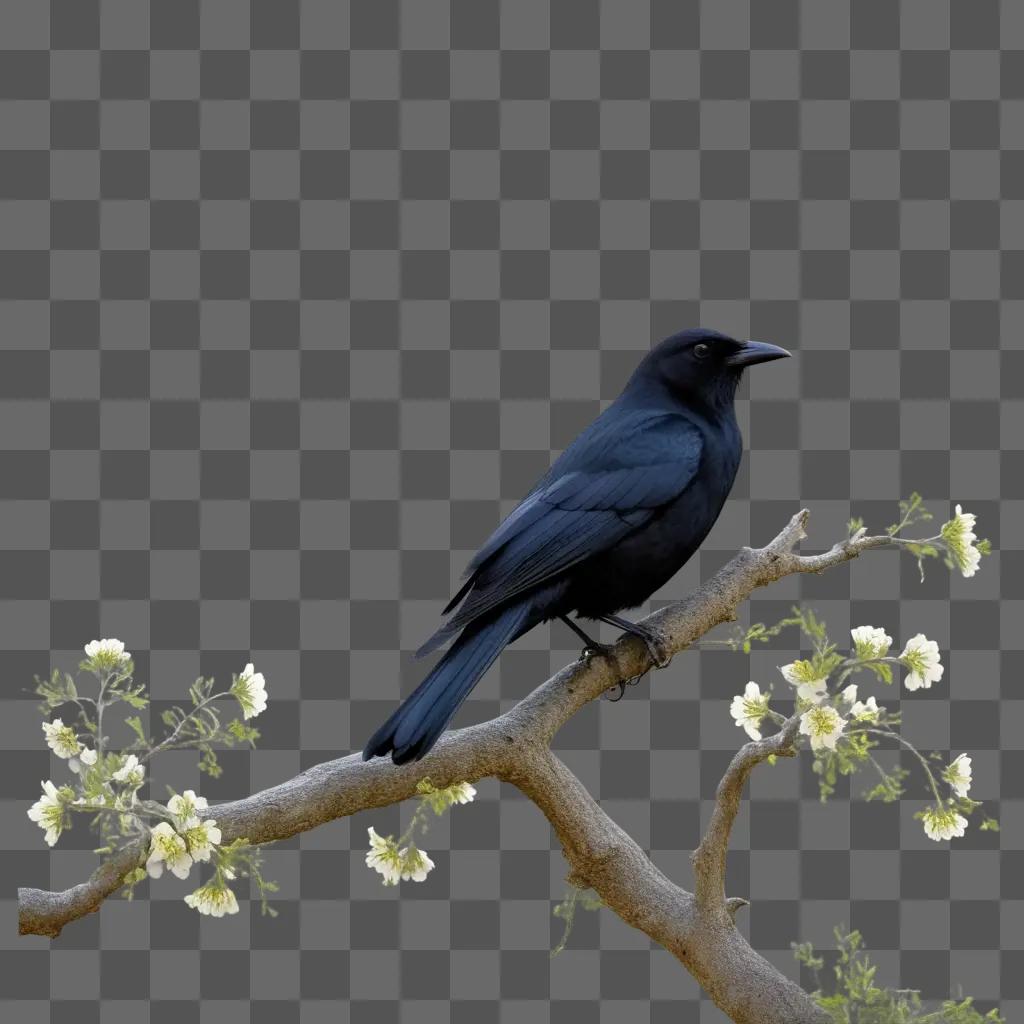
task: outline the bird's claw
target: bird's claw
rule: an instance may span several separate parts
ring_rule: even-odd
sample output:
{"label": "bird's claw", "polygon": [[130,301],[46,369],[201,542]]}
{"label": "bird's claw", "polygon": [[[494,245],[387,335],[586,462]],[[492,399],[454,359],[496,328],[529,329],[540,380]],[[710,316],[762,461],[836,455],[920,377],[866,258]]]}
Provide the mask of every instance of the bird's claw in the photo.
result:
{"label": "bird's claw", "polygon": [[607,699],[610,702],[617,702],[621,699],[625,692],[625,683],[620,680],[617,684],[618,689],[616,696],[608,696]]}
{"label": "bird's claw", "polygon": [[645,630],[640,636],[646,646],[655,667],[659,669],[665,668],[671,662],[673,655],[664,636],[654,630]]}
{"label": "bird's claw", "polygon": [[635,676],[625,680],[621,680],[617,682],[618,691],[616,696],[606,698],[611,702],[618,702],[624,694],[626,686],[634,686],[638,684],[642,677],[642,676]]}

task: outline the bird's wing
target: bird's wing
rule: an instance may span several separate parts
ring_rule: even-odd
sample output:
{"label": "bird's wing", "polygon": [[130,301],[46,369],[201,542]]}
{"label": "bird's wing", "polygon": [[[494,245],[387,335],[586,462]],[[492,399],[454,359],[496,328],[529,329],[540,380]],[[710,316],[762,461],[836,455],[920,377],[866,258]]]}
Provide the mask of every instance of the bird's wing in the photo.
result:
{"label": "bird's wing", "polygon": [[548,581],[580,561],[609,548],[650,519],[666,504],[682,494],[697,473],[703,447],[700,431],[683,416],[635,412],[578,439],[590,443],[569,448],[542,481],[502,523],[470,563],[471,576],[449,607],[466,598],[456,614],[422,649],[429,650],[462,627],[516,595]]}
{"label": "bird's wing", "polygon": [[[700,457],[701,435],[692,423],[681,415],[641,409],[624,411],[612,405],[594,421],[568,446],[531,491],[499,525],[471,560],[465,572],[470,577],[512,539],[549,511],[552,504],[564,505],[572,493],[591,484],[597,489],[607,488],[606,500],[615,498],[617,484],[623,484],[628,473],[652,474],[646,499],[660,505],[675,496],[673,479],[658,480],[657,467],[692,463],[691,471],[695,473]],[[617,508],[629,508],[620,501]],[[665,485],[658,493],[659,482]]]}

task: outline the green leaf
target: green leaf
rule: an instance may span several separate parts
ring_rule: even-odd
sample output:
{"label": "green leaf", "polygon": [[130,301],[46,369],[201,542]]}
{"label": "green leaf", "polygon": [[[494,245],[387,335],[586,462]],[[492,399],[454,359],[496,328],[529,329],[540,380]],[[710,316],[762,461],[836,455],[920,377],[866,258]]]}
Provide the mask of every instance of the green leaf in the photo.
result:
{"label": "green leaf", "polygon": [[888,527],[887,531],[890,536],[895,536],[907,527],[919,522],[927,521],[933,518],[932,514],[923,504],[923,499],[919,493],[913,492],[908,500],[899,502],[899,509],[901,518],[899,522]]}
{"label": "green leaf", "polygon": [[868,801],[878,800],[884,803],[890,803],[900,798],[904,792],[903,781],[910,774],[909,770],[897,766],[884,773],[876,786],[864,793],[864,799]]}
{"label": "green leaf", "polygon": [[37,674],[33,677],[36,683],[35,691],[43,700],[39,707],[40,713],[45,715],[55,708],[67,702],[77,700],[78,692],[73,679],[69,674],[58,669],[54,669],[49,679],[42,679]]}
{"label": "green leaf", "polygon": [[120,693],[119,696],[134,709],[142,709],[148,706],[149,700],[141,695],[144,689],[140,686],[137,690]]}
{"label": "green leaf", "polygon": [[255,741],[259,739],[261,734],[257,729],[237,718],[228,723],[224,730],[226,742],[230,745],[236,743],[248,743],[255,747]]}
{"label": "green leaf", "polygon": [[129,901],[133,899],[134,890],[137,885],[146,879],[147,873],[145,869],[140,866],[133,869],[124,877],[124,887],[121,894]]}
{"label": "green leaf", "polygon": [[216,754],[213,749],[207,748],[202,750],[202,754],[198,766],[199,771],[203,772],[214,778],[219,778],[223,773],[223,769],[219,762]]}
{"label": "green leaf", "polygon": [[865,953],[860,933],[856,931],[846,933],[844,928],[835,927],[837,958],[834,967],[835,991],[827,995],[821,990],[818,974],[824,965],[824,958],[815,955],[810,943],[791,943],[795,958],[811,970],[819,987],[811,995],[835,1024],[987,1024],[1006,1024],[998,1011],[992,1010],[983,1017],[973,1006],[970,997],[961,1001],[945,1000],[938,1011],[927,1012],[923,1009],[920,993],[915,990],[882,988],[876,984],[877,969]]}
{"label": "green leaf", "polygon": [[581,904],[586,910],[596,910],[603,906],[603,902],[597,894],[589,895],[593,890],[586,890],[571,884],[562,902],[553,907],[553,914],[561,918],[566,922],[562,937],[555,947],[549,954],[550,959],[557,956],[565,947],[571,931],[574,919],[577,903]]}
{"label": "green leaf", "polygon": [[841,735],[834,750],[822,749],[816,752],[812,768],[819,776],[819,786],[820,798],[823,803],[834,793],[838,777],[852,774],[869,759],[869,752],[876,744],[865,732],[849,732]]}
{"label": "green leaf", "polygon": [[876,662],[872,661],[864,664],[864,667],[868,669],[876,675],[880,680],[890,686],[893,681],[893,672],[890,664],[883,662]]}
{"label": "green leaf", "polygon": [[146,744],[147,738],[141,720],[140,716],[132,716],[125,719],[125,724],[129,726],[138,738],[141,743]]}

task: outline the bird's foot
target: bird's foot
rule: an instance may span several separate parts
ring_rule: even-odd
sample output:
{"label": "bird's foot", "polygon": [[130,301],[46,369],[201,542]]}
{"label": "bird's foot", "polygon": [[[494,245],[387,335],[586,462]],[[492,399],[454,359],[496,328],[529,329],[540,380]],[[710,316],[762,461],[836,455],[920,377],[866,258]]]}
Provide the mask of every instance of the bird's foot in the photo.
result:
{"label": "bird's foot", "polygon": [[667,638],[659,631],[651,628],[638,626],[636,634],[645,644],[656,668],[663,669],[671,662],[673,655],[670,649]]}
{"label": "bird's foot", "polygon": [[655,666],[660,669],[666,667],[673,657],[667,637],[654,627],[643,625],[615,615],[601,616],[601,620],[617,627],[627,634],[639,637],[645,644]]}

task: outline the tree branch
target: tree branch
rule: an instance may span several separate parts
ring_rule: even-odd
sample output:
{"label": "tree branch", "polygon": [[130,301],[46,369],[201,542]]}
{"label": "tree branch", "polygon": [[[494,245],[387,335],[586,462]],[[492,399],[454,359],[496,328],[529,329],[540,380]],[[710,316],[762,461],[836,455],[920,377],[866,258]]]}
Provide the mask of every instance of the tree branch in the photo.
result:
{"label": "tree branch", "polygon": [[731,918],[746,901],[726,900],[725,891],[726,859],[732,827],[739,810],[743,788],[752,769],[773,756],[793,757],[799,752],[795,743],[800,725],[800,715],[793,715],[771,736],[747,743],[735,754],[717,788],[716,802],[708,827],[699,845],[691,857],[695,875],[695,895],[701,910],[706,913],[728,913]]}
{"label": "tree branch", "polygon": [[[281,784],[240,800],[211,807],[206,814],[216,819],[226,843],[242,837],[254,845],[281,840],[357,811],[390,805],[416,795],[416,783],[427,775],[437,787],[492,776],[515,785],[542,810],[556,831],[571,869],[570,882],[594,889],[608,907],[676,955],[728,1015],[739,1024],[817,1024],[828,1019],[803,991],[750,948],[731,920],[736,909],[747,901],[723,896],[725,852],[744,783],[752,768],[772,754],[789,755],[797,727],[791,718],[776,735],[741,748],[723,778],[709,829],[694,857],[698,893],[692,895],[666,877],[627,833],[611,820],[567,766],[549,749],[553,736],[580,708],[618,683],[640,676],[653,666],[645,643],[625,635],[607,656],[581,660],[561,670],[507,712],[490,721],[446,733],[424,759],[398,767],[385,757],[363,762],[359,753],[320,764]],[[736,608],[755,589],[795,573],[819,572],[857,557],[862,551],[895,543],[889,536],[858,536],[841,542],[821,554],[800,557],[793,550],[804,536],[808,513],[803,509],[765,548],[744,548],[692,595],[647,617],[643,624],[658,630],[672,655],[685,649],[719,623],[736,620]],[[19,932],[57,937],[66,924],[97,910],[146,852],[137,842],[114,855],[87,881],[61,893],[19,888]]]}

